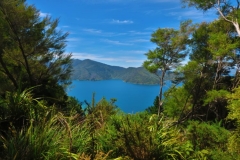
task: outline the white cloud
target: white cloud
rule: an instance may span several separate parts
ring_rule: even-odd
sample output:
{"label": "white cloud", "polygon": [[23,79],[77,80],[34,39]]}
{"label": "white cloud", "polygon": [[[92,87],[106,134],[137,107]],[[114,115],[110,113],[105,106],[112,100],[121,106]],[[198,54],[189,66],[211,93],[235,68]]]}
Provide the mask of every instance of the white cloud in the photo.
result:
{"label": "white cloud", "polygon": [[150,42],[150,40],[148,39],[135,39],[130,41],[136,43],[140,43],[145,42],[143,43],[147,42]]}
{"label": "white cloud", "polygon": [[77,42],[81,40],[78,38],[67,38],[66,41],[71,42]]}
{"label": "white cloud", "polygon": [[83,31],[93,34],[101,34],[103,32],[101,30],[93,29],[83,29]]}
{"label": "white cloud", "polygon": [[131,54],[145,54],[147,52],[143,50],[129,50],[131,51],[126,51],[129,52]]}
{"label": "white cloud", "polygon": [[63,28],[69,28],[70,26],[65,25],[63,26],[61,27]]}
{"label": "white cloud", "polygon": [[149,32],[142,32],[131,30],[133,31],[129,31],[130,34],[133,35],[151,35],[151,33]]}
{"label": "white cloud", "polygon": [[217,11],[211,10],[210,10],[207,12],[200,11],[195,9],[188,9],[185,11],[181,11],[169,12],[168,15],[173,16],[174,16],[179,20],[186,19],[186,18],[199,21],[201,22],[204,21],[211,21],[216,18],[217,18],[217,15],[214,13]]}
{"label": "white cloud", "polygon": [[117,20],[113,19],[110,23],[117,24],[132,24],[134,22],[130,20],[124,20],[120,21],[122,20]]}
{"label": "white cloud", "polygon": [[97,61],[102,60],[104,60],[102,59],[106,60],[106,58],[104,58],[101,56],[94,54],[82,52],[75,52],[77,53],[73,53],[72,56],[73,58],[80,59],[89,59]]}
{"label": "white cloud", "polygon": [[119,41],[112,40],[106,39],[102,39],[102,42],[105,42],[110,44],[119,45],[133,45],[129,43],[123,43]]}
{"label": "white cloud", "polygon": [[163,9],[164,11],[175,10],[180,10],[181,8],[181,6],[176,6],[178,7],[167,8]]}
{"label": "white cloud", "polygon": [[45,13],[40,11],[39,14],[39,16],[43,18],[50,15],[49,13]]}
{"label": "white cloud", "polygon": [[133,59],[129,59],[125,61],[129,63],[135,62],[142,63],[143,63],[144,60],[139,60]]}
{"label": "white cloud", "polygon": [[147,10],[143,12],[147,15],[151,15],[162,14],[162,10]]}

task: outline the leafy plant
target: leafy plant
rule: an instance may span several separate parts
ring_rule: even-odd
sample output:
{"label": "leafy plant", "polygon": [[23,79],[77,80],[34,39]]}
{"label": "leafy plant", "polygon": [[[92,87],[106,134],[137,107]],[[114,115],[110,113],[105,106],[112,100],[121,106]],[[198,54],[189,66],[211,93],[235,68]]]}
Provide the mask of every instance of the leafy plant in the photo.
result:
{"label": "leafy plant", "polygon": [[1,121],[0,123],[2,128],[0,129],[4,132],[7,132],[7,128],[12,127],[20,131],[23,127],[27,127],[30,123],[32,121],[37,122],[41,120],[44,116],[46,111],[47,111],[47,108],[44,101],[41,101],[37,98],[33,98],[32,91],[35,88],[31,88],[27,89],[22,92],[19,91],[15,92],[7,92],[5,98],[1,98]]}
{"label": "leafy plant", "polygon": [[65,157],[71,157],[72,141],[71,131],[65,119],[61,113],[50,115],[52,112],[48,112],[45,116],[51,119],[46,118],[42,119],[39,123],[35,124],[33,120],[30,123],[30,127],[23,128],[19,131],[15,131],[13,127],[11,131],[12,133],[5,137],[1,135],[0,140],[3,145],[3,150],[1,153],[4,159],[59,159]]}
{"label": "leafy plant", "polygon": [[132,159],[146,160],[149,159],[184,159],[188,157],[192,154],[192,146],[190,141],[185,141],[183,135],[180,130],[176,127],[171,127],[172,123],[171,121],[167,120],[163,117],[160,119],[156,114],[152,116],[146,112],[134,114],[133,115],[119,114],[113,115],[106,125],[97,133],[99,133],[97,137],[100,149],[106,153],[111,151],[110,156],[111,158],[123,156],[126,156]]}

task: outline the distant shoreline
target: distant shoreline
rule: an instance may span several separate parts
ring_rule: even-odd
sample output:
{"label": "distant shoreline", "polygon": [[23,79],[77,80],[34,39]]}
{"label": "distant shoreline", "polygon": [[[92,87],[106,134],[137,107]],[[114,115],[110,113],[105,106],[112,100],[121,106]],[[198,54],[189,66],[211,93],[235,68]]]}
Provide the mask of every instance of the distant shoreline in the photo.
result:
{"label": "distant shoreline", "polygon": [[[150,85],[148,86],[161,85],[158,83],[153,84],[141,83],[137,83],[121,80],[123,79],[109,79],[95,80],[85,80],[73,79],[71,80],[82,81],[93,81],[91,82],[97,81],[95,82],[102,81],[116,80],[117,80],[121,81],[125,83],[128,83],[138,85],[148,85],[146,86]],[[169,81],[171,80],[167,80],[165,81]]]}

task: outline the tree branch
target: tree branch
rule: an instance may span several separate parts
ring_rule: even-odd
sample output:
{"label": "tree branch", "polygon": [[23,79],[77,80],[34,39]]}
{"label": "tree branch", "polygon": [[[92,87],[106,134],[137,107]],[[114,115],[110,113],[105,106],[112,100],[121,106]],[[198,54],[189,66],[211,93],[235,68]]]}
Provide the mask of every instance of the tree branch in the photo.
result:
{"label": "tree branch", "polygon": [[12,74],[11,74],[6,65],[3,61],[2,57],[2,53],[1,52],[0,59],[0,63],[2,66],[5,72],[5,73],[9,78],[12,82],[15,88],[18,89],[18,85]]}

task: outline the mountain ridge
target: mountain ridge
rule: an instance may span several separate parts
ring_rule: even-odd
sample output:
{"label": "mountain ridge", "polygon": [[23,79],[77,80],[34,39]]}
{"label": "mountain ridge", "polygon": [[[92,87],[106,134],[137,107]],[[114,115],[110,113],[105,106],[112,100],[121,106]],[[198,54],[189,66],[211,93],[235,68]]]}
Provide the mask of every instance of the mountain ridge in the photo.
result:
{"label": "mountain ridge", "polygon": [[88,59],[82,60],[76,59],[72,59],[73,72],[72,73],[71,79],[74,80],[91,80],[89,81],[105,80],[118,79],[122,80],[126,82],[137,84],[143,84],[150,85],[159,84],[159,79],[156,75],[151,73],[144,68],[142,67],[130,67],[126,68],[117,66],[113,66],[109,65],[99,62]]}

